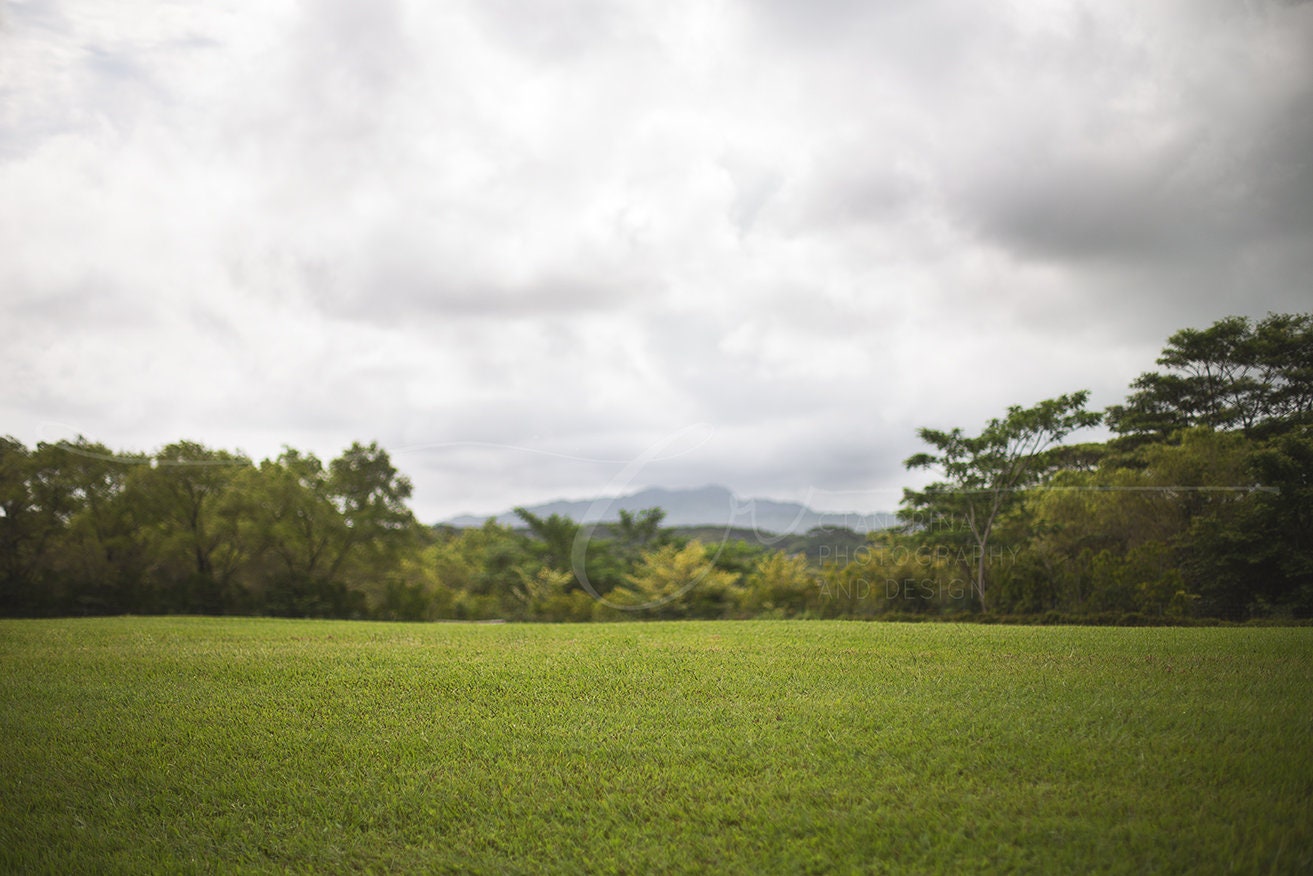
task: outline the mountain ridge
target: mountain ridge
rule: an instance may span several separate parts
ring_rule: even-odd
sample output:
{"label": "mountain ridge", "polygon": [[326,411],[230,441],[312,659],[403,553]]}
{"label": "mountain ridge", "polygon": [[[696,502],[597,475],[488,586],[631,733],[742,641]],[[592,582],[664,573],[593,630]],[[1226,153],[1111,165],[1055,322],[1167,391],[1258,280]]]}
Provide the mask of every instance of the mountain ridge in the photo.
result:
{"label": "mountain ridge", "polygon": [[[608,523],[617,521],[621,510],[634,513],[654,507],[661,507],[666,513],[663,525],[672,527],[689,526],[721,526],[752,529],[779,534],[803,533],[815,528],[847,528],[863,533],[886,528],[898,523],[891,512],[866,513],[818,511],[800,503],[767,499],[741,499],[724,486],[708,485],[689,489],[649,487],[627,495],[574,500],[562,499],[525,507],[536,516],[545,517],[557,514],[582,523]],[[442,522],[462,529],[478,527],[490,518],[504,526],[523,526],[522,522],[512,509],[487,516],[461,515]]]}

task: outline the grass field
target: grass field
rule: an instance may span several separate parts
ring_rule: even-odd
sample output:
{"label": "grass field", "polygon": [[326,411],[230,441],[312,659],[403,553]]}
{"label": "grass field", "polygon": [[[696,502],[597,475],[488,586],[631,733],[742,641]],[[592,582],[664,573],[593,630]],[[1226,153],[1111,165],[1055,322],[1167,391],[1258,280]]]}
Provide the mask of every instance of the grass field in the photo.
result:
{"label": "grass field", "polygon": [[1081,628],[822,622],[704,622],[560,626],[361,623],[230,619],[119,619],[0,622],[0,869],[6,872],[218,871],[619,872],[1313,872],[1313,628]]}

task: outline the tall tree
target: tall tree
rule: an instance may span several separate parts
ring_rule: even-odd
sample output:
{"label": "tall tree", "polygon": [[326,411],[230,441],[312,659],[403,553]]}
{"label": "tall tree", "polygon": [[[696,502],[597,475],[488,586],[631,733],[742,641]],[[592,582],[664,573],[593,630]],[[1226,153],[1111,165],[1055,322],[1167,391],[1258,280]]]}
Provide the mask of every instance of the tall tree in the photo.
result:
{"label": "tall tree", "polygon": [[150,610],[141,588],[146,564],[146,548],[136,510],[124,501],[124,491],[130,471],[149,462],[146,456],[115,453],[102,444],[90,442],[79,436],[75,441],[39,445],[35,457],[44,460],[43,492],[63,497],[57,501],[67,510],[67,518],[47,567],[61,583],[71,601],[67,609],[88,613],[96,613]]}
{"label": "tall tree", "polygon": [[373,442],[366,446],[356,442],[330,463],[329,472],[330,492],[349,526],[373,534],[403,530],[413,523],[413,517],[406,504],[413,491],[409,478],[399,474],[386,451]]}
{"label": "tall tree", "polygon": [[123,463],[142,462],[142,458],[124,458],[80,437],[73,442],[42,443],[32,452],[12,438],[0,439],[0,611],[9,614],[35,614],[124,610],[134,607],[123,591],[139,568],[126,542],[136,539],[134,527],[125,523],[118,501],[129,466]]}
{"label": "tall tree", "polygon": [[1157,362],[1165,371],[1144,373],[1132,383],[1133,391],[1125,404],[1109,407],[1108,423],[1130,445],[1165,439],[1178,429],[1199,425],[1220,429],[1239,429],[1249,435],[1260,427],[1308,421],[1313,414],[1313,314],[1272,314],[1255,324],[1241,316],[1226,317],[1205,329],[1183,329],[1172,335]]}
{"label": "tall tree", "polygon": [[546,518],[536,515],[524,507],[515,507],[514,512],[525,524],[534,538],[533,549],[541,558],[545,566],[555,571],[564,572],[572,571],[571,554],[573,545],[581,526],[568,517],[557,514],[552,514]]}
{"label": "tall tree", "polygon": [[249,534],[253,561],[246,580],[255,597],[269,613],[294,616],[340,614],[333,605],[331,580],[343,551],[347,533],[343,518],[329,493],[328,473],[317,456],[286,447],[276,460],[265,460],[259,467],[242,471],[232,485],[230,504],[237,509]]}
{"label": "tall tree", "polygon": [[57,515],[47,508],[36,497],[33,482],[36,465],[31,451],[16,438],[0,436],[0,609],[7,614],[30,614],[42,612],[44,599],[39,582],[41,562],[48,544],[58,530],[60,523]]}
{"label": "tall tree", "polygon": [[944,515],[961,520],[974,543],[974,585],[982,612],[988,611],[987,580],[990,540],[1001,514],[1016,505],[1019,491],[1036,483],[1047,469],[1046,453],[1074,430],[1099,424],[1102,415],[1084,409],[1088,399],[1087,390],[1042,401],[1031,407],[1012,406],[1005,417],[991,420],[978,436],[968,436],[959,428],[949,431],[921,428],[917,435],[936,451],[916,454],[903,462],[908,469],[937,469],[945,479],[919,492],[907,490],[904,497],[904,515]]}
{"label": "tall tree", "polygon": [[177,594],[175,609],[215,613],[231,607],[229,601],[236,572],[246,555],[240,539],[240,516],[226,493],[237,474],[252,465],[247,457],[224,450],[213,450],[191,440],[169,444],[156,454],[149,465],[132,470],[125,488],[125,499],[141,510],[141,520],[150,524],[155,537],[156,573],[159,585]]}
{"label": "tall tree", "polygon": [[397,471],[386,451],[373,442],[366,446],[356,442],[330,463],[327,484],[328,494],[341,515],[344,530],[332,571],[334,576],[340,575],[349,556],[353,559],[360,554],[367,554],[376,572],[396,562],[398,553],[415,526],[415,518],[406,503],[412,493],[412,482]]}
{"label": "tall tree", "polygon": [[1313,435],[1291,432],[1280,435],[1255,449],[1251,441],[1248,462],[1254,481],[1264,487],[1194,518],[1189,532],[1182,539],[1183,567],[1202,597],[1201,609],[1209,615],[1241,620],[1253,616],[1288,613],[1298,617],[1313,617]]}

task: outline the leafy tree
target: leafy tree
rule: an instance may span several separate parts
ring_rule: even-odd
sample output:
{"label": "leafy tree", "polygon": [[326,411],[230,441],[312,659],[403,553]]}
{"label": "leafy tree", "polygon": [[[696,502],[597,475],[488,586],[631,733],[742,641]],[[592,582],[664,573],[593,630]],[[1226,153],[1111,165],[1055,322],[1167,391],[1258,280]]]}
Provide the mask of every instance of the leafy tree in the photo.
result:
{"label": "leafy tree", "polygon": [[60,582],[69,601],[65,609],[82,613],[105,613],[152,610],[153,604],[144,586],[149,558],[140,510],[126,501],[124,493],[130,471],[149,462],[147,457],[116,454],[105,446],[80,437],[74,441],[38,445],[36,457],[45,459],[45,489],[64,496],[65,523],[46,565],[49,575]]}
{"label": "leafy tree", "polygon": [[238,506],[249,530],[253,556],[250,586],[268,613],[289,616],[318,616],[339,615],[348,610],[340,604],[345,596],[339,574],[359,539],[350,529],[333,493],[327,470],[314,454],[305,454],[286,447],[276,460],[266,460],[258,467],[241,472],[232,485],[232,503]]}
{"label": "leafy tree", "polygon": [[681,547],[686,543],[685,539],[677,538],[671,530],[662,526],[665,518],[664,508],[652,507],[635,513],[625,510],[619,510],[619,519],[615,524],[582,526],[573,546],[572,561],[583,561],[590,595],[603,595],[624,584],[627,576],[637,568],[644,554],[658,548],[674,545]]}
{"label": "leafy tree", "polygon": [[544,566],[532,574],[525,573],[520,584],[513,592],[519,604],[518,618],[525,620],[560,622],[565,621],[586,621],[591,619],[595,603],[590,596],[578,588],[573,573],[560,571]]}
{"label": "leafy tree", "polygon": [[920,611],[929,608],[933,594],[922,589],[922,585],[932,581],[933,574],[922,568],[912,569],[899,562],[875,567],[861,563],[827,563],[816,570],[816,589],[811,598],[814,613],[827,618],[848,618],[873,617],[891,611],[899,612]]}
{"label": "leafy tree", "polygon": [[747,612],[754,615],[798,616],[806,612],[809,603],[817,591],[817,575],[802,555],[775,551],[761,557],[747,578],[742,592],[740,605]]}
{"label": "leafy tree", "polygon": [[140,611],[248,612],[353,616],[366,614],[372,594],[376,611],[412,616],[423,601],[441,601],[401,562],[418,555],[422,540],[406,503],[412,488],[377,445],[354,444],[326,469],[316,457],[290,449],[257,468],[244,456],[186,441],[169,444],[153,457],[117,455],[80,437],[75,443],[41,444],[32,452],[15,439],[0,440],[0,613],[17,614]]}
{"label": "leafy tree", "polygon": [[523,507],[516,507],[513,512],[525,523],[535,540],[533,550],[539,556],[546,567],[559,572],[569,572],[572,568],[572,553],[575,540],[580,530],[580,524],[565,516],[553,514],[545,519],[541,518]]}
{"label": "leafy tree", "polygon": [[962,520],[974,543],[974,585],[982,612],[988,610],[986,571],[991,537],[1001,514],[1017,505],[1020,491],[1036,483],[1045,471],[1044,453],[1074,430],[1098,424],[1102,415],[1084,410],[1089,392],[1082,391],[1037,403],[1030,408],[1010,407],[1005,418],[991,420],[978,436],[968,436],[960,429],[942,431],[923,427],[917,434],[937,452],[916,454],[905,461],[906,468],[938,469],[946,479],[919,492],[905,490],[904,513],[948,515]]}
{"label": "leafy tree", "polygon": [[1313,413],[1313,314],[1272,314],[1254,325],[1247,317],[1232,316],[1218,321],[1206,329],[1184,329],[1172,335],[1157,362],[1166,372],[1147,372],[1135,380],[1126,404],[1109,407],[1108,421],[1113,430],[1125,436],[1121,444],[1131,446],[1150,441],[1167,441],[1175,430],[1200,425],[1221,429],[1239,429],[1251,435],[1257,428],[1283,422],[1308,422]]}
{"label": "leafy tree", "polygon": [[619,511],[619,519],[616,529],[616,540],[627,546],[634,546],[641,549],[654,545],[667,536],[661,525],[665,518],[665,510],[659,507],[653,507],[641,511],[636,514],[623,509]]}
{"label": "leafy tree", "polygon": [[213,450],[193,441],[181,441],[166,446],[154,456],[149,466],[139,466],[129,474],[124,499],[140,511],[140,518],[150,529],[153,571],[158,585],[175,594],[171,609],[216,614],[231,605],[236,574],[247,555],[239,527],[240,509],[228,501],[227,491],[239,472],[252,466],[248,458],[222,450]]}
{"label": "leafy tree", "polygon": [[714,547],[707,546],[708,553],[717,568],[741,577],[749,575],[757,566],[760,559],[767,554],[766,548],[740,538],[729,538],[722,535],[718,544]]}
{"label": "leafy tree", "polygon": [[365,591],[382,585],[395,571],[406,551],[415,548],[420,531],[407,504],[413,489],[410,480],[398,472],[386,451],[373,442],[366,446],[356,442],[330,463],[324,491],[340,515],[340,525],[333,527],[332,564],[329,573],[334,595],[346,588],[350,605],[343,608],[354,614],[362,612]]}
{"label": "leafy tree", "polygon": [[[1028,575],[1047,577],[1053,605],[1066,610],[1176,612],[1193,605],[1212,574],[1200,566],[1198,575],[1186,574],[1198,549],[1190,532],[1205,518],[1229,520],[1255,500],[1249,489],[1258,485],[1246,462],[1254,444],[1239,433],[1218,432],[1204,426],[1177,432],[1176,443],[1144,444],[1128,456],[1112,458],[1097,471],[1061,471],[1045,486],[1027,493],[1025,522],[1030,536],[1022,557]],[[1183,576],[1163,600],[1169,581],[1168,566],[1179,569]],[[1036,590],[1043,583],[1031,580],[1024,585]]]}
{"label": "leafy tree", "polygon": [[740,588],[738,575],[716,568],[703,545],[695,539],[683,548],[667,545],[645,553],[637,570],[629,577],[626,585],[613,593],[611,598],[618,604],[640,608],[650,615],[663,618],[692,617],[708,618],[726,616],[736,603]]}
{"label": "leafy tree", "polygon": [[532,576],[543,565],[532,552],[529,538],[490,519],[480,528],[438,531],[434,544],[424,547],[418,563],[431,571],[438,585],[453,595],[447,616],[463,619],[505,618],[515,616],[522,606],[515,594],[527,575]]}
{"label": "leafy tree", "polygon": [[394,467],[387,452],[374,442],[366,446],[356,442],[330,463],[327,488],[347,527],[352,533],[351,543],[356,544],[404,532],[414,524],[414,518],[406,503],[414,491],[411,482]]}
{"label": "leafy tree", "polygon": [[1197,516],[1182,538],[1182,567],[1201,598],[1201,609],[1208,615],[1240,620],[1250,617],[1287,614],[1299,617],[1313,617],[1313,436],[1291,432],[1251,451],[1246,460],[1254,482],[1264,488],[1251,494],[1235,497],[1226,508]]}
{"label": "leafy tree", "polygon": [[7,436],[0,439],[0,608],[7,614],[36,614],[45,612],[50,601],[43,587],[43,564],[48,548],[63,524],[61,507],[53,507],[38,494],[37,473],[40,466],[29,449],[16,439]]}

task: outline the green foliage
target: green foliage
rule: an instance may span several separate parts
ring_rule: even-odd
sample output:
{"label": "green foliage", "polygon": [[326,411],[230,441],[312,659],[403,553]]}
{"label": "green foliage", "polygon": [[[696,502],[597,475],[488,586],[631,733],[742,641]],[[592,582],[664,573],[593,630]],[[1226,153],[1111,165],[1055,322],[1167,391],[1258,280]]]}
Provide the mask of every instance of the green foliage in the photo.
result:
{"label": "green foliage", "polygon": [[[1019,408],[972,439],[959,431],[921,430],[934,451],[909,458],[908,467],[939,467],[947,479],[920,492],[908,491],[901,514],[908,526],[895,542],[961,561],[965,550],[977,565],[972,580],[981,586],[981,607],[1009,613],[1130,614],[1150,618],[1205,616],[1233,619],[1313,616],[1309,475],[1313,460],[1308,432],[1313,390],[1313,315],[1272,315],[1256,324],[1236,316],[1204,330],[1187,329],[1172,335],[1159,362],[1167,370],[1139,377],[1126,404],[1109,409],[1109,422],[1120,435],[1107,445],[1042,446],[1025,441],[1059,441],[1068,430],[1094,421],[1054,418],[1058,410],[1081,414],[1078,395],[1045,403],[1010,425]],[[1003,439],[1011,434],[1022,438],[1015,452]],[[913,612],[937,607],[913,604]]]}
{"label": "green foliage", "polygon": [[152,560],[150,571],[151,585],[165,596],[168,609],[181,612],[218,614],[238,600],[242,567],[249,552],[243,536],[239,498],[231,488],[241,472],[252,467],[249,459],[226,451],[209,449],[196,442],[184,441],[168,445],[152,458],[151,464],[133,467],[127,479],[124,500],[139,510],[139,520],[144,524]]}
{"label": "green foliage", "polygon": [[558,572],[567,572],[572,570],[574,545],[581,525],[568,518],[554,513],[545,519],[539,518],[523,507],[517,507],[514,512],[528,527],[535,540],[531,548],[546,567]]}
{"label": "green foliage", "polygon": [[1019,491],[1039,481],[1052,463],[1046,452],[1073,431],[1099,424],[1102,414],[1084,410],[1089,392],[1083,391],[1040,402],[1029,408],[1011,406],[1004,418],[991,420],[977,437],[967,436],[960,428],[945,432],[924,427],[917,435],[937,452],[921,452],[904,461],[907,468],[937,469],[945,479],[920,491],[905,491],[903,514],[958,518],[963,524],[975,549],[973,581],[982,612],[987,609],[988,576],[987,571],[991,535],[1002,516],[1019,503]]}
{"label": "green foliage", "polygon": [[515,619],[557,622],[589,621],[597,604],[591,596],[577,587],[574,575],[544,566],[531,576],[526,573],[522,582],[514,592],[520,604],[514,615]]}
{"label": "green foliage", "polygon": [[154,455],[118,454],[88,441],[39,445],[33,453],[11,438],[0,444],[0,501],[6,502],[0,537],[11,544],[0,555],[0,612],[7,614],[88,614],[121,612],[264,613],[298,616],[364,616],[413,537],[414,522],[404,503],[411,489],[378,446],[353,445],[326,470],[316,457],[288,449],[276,460],[256,466],[242,455],[187,441],[172,443]]}
{"label": "green foliage", "polygon": [[737,574],[717,568],[703,545],[695,539],[682,549],[670,544],[645,553],[636,571],[628,577],[626,585],[612,593],[610,599],[617,605],[642,611],[644,617],[667,618],[716,618],[730,615],[738,602],[741,588]]}
{"label": "green foliage", "polygon": [[789,555],[780,550],[762,557],[748,575],[740,595],[740,606],[747,615],[763,617],[798,617],[806,613],[817,591],[817,574],[802,555]]}
{"label": "green foliage", "polygon": [[643,510],[636,514],[623,509],[618,511],[619,521],[612,529],[611,543],[614,551],[622,560],[636,560],[642,552],[672,543],[672,534],[661,526],[666,512],[658,507]]}
{"label": "green foliage", "polygon": [[1144,373],[1132,385],[1134,391],[1125,404],[1111,407],[1108,412],[1109,426],[1125,436],[1124,446],[1133,446],[1147,440],[1167,441],[1175,430],[1199,425],[1217,429],[1239,429],[1249,435],[1256,430],[1296,422],[1308,423],[1313,413],[1313,314],[1272,314],[1255,324],[1244,317],[1228,317],[1205,329],[1184,329],[1172,335],[1157,363],[1168,371]]}
{"label": "green foliage", "polygon": [[1186,548],[1184,568],[1200,593],[1202,613],[1233,619],[1273,616],[1313,617],[1313,435],[1306,433],[1284,433],[1250,451],[1245,462],[1254,482],[1263,484],[1266,489],[1232,502],[1226,510],[1197,516],[1181,539]]}
{"label": "green foliage", "polygon": [[665,529],[662,509],[622,513],[617,523],[590,524],[518,510],[523,530],[488,524],[472,530],[419,527],[408,506],[412,485],[377,444],[354,443],[329,462],[291,448],[257,465],[242,454],[182,440],[151,455],[118,453],[85,439],[28,448],[14,438],[0,438],[0,615],[19,616],[149,613],[266,614],[290,617],[555,621],[712,617],[937,618],[979,615],[1178,623],[1193,618],[1297,620],[1313,615],[1313,316],[1274,314],[1256,323],[1238,317],[1171,335],[1154,371],[1138,378],[1126,403],[1108,411],[1117,437],[1106,444],[1063,444],[1075,431],[1099,422],[1083,391],[1011,409],[975,434],[921,428],[928,450],[906,459],[907,467],[937,469],[940,481],[904,495],[901,530],[866,536],[834,527],[778,537],[720,527]]}

